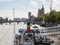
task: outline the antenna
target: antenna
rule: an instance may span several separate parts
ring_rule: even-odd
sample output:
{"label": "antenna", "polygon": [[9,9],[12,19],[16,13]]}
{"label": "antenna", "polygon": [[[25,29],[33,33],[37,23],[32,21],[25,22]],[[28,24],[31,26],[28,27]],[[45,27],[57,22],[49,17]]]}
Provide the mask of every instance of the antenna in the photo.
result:
{"label": "antenna", "polygon": [[51,1],[50,8],[50,12],[52,9],[52,0]]}

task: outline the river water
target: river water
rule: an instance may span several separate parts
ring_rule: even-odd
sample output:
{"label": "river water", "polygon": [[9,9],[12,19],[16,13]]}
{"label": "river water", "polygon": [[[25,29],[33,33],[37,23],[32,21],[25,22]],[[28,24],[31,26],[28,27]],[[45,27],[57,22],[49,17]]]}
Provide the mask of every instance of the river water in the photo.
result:
{"label": "river water", "polygon": [[[14,25],[12,23],[11,25],[7,24],[8,25],[4,24],[2,25],[0,25],[0,45],[13,45],[14,33]],[[17,35],[19,29],[27,28],[25,27],[27,26],[23,23],[19,23],[21,24],[16,24],[15,27],[15,31]],[[51,44],[54,45],[59,45],[57,44]]]}
{"label": "river water", "polygon": [[[8,25],[4,24],[2,25],[0,25],[0,45],[13,45],[13,41],[14,37],[13,38],[14,34],[14,25],[12,23],[11,25],[7,24]],[[26,25],[23,23],[19,23],[21,24],[17,24],[16,23],[15,28],[16,33],[18,33],[18,29],[19,29],[23,28],[21,29],[26,28]]]}

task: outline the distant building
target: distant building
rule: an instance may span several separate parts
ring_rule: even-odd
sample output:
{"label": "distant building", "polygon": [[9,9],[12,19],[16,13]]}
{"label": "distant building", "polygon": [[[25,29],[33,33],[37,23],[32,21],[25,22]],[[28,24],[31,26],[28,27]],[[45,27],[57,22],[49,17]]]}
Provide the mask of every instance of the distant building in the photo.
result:
{"label": "distant building", "polygon": [[3,17],[0,17],[0,23],[2,21]]}
{"label": "distant building", "polygon": [[14,18],[15,23],[16,21],[20,21],[20,18]]}
{"label": "distant building", "polygon": [[33,22],[35,18],[32,14],[31,16],[31,12],[28,13],[28,18],[31,23],[33,23]]}
{"label": "distant building", "polygon": [[21,22],[22,20],[23,22],[27,20],[26,18],[21,18]]}
{"label": "distant building", "polygon": [[34,23],[32,22],[36,19],[35,18],[32,14],[31,19],[31,23]]}
{"label": "distant building", "polygon": [[42,4],[42,9],[38,9],[38,17],[39,17],[44,15],[44,6]]}
{"label": "distant building", "polygon": [[31,20],[31,12],[28,12],[28,19]]}

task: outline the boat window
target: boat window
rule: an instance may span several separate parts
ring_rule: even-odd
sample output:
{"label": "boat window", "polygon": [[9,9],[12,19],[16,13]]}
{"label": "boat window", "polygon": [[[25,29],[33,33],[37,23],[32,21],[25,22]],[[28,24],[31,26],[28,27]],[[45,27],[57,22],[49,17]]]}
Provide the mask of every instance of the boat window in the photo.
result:
{"label": "boat window", "polygon": [[19,33],[23,33],[23,30],[19,30]]}
{"label": "boat window", "polygon": [[[34,34],[34,31],[32,30],[30,30],[29,34]],[[23,35],[24,35],[29,32],[25,31]]]}

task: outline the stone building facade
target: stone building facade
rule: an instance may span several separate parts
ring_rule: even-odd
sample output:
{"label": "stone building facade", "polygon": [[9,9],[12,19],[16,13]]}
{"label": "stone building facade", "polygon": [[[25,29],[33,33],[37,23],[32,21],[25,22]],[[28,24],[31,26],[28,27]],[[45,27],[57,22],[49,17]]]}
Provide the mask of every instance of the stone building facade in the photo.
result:
{"label": "stone building facade", "polygon": [[38,9],[38,17],[45,15],[44,14],[44,7],[43,5],[41,9]]}

